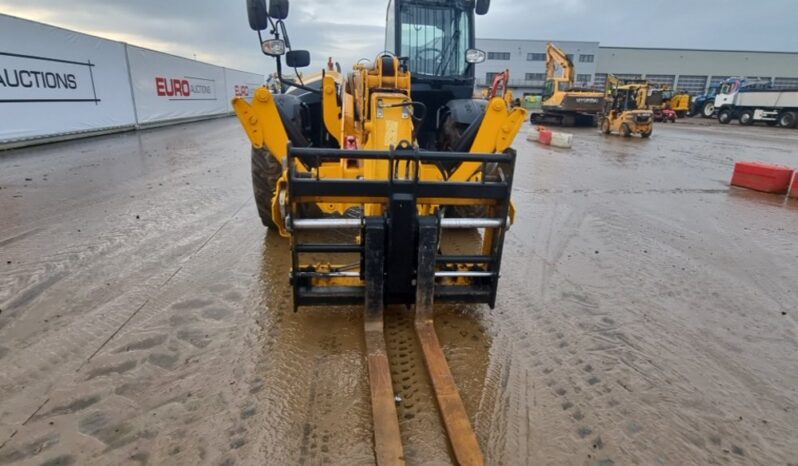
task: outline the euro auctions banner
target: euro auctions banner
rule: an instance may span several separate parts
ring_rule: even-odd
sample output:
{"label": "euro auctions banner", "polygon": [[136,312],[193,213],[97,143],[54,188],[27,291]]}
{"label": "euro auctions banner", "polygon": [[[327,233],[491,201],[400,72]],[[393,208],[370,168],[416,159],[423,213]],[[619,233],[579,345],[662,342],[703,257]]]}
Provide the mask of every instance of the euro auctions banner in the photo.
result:
{"label": "euro auctions banner", "polygon": [[227,91],[226,98],[229,103],[235,97],[242,97],[249,101],[254,95],[256,89],[264,84],[264,76],[262,75],[224,68]]}
{"label": "euro auctions banner", "polygon": [[130,94],[124,48],[124,44],[5,15],[0,15],[0,143],[22,139],[133,126],[136,121]]}
{"label": "euro auctions banner", "polygon": [[134,96],[139,124],[157,123],[171,120],[200,117],[233,112],[226,96],[224,68],[159,52],[128,45],[127,50]]}

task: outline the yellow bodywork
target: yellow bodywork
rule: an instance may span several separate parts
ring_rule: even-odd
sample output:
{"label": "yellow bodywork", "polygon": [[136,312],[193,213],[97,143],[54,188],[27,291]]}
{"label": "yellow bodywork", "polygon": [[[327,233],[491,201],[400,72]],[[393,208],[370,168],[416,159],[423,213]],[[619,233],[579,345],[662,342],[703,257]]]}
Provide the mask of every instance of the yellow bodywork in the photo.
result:
{"label": "yellow bodywork", "polygon": [[[653,113],[648,104],[648,100],[650,85],[644,81],[624,81],[611,74],[607,76],[606,91],[608,100],[607,107],[601,117],[600,128],[605,134],[616,133],[626,137],[636,133],[644,137],[649,137],[653,131]],[[633,99],[628,98],[633,95]]]}
{"label": "yellow bodywork", "polygon": [[[359,65],[346,77],[334,71],[328,71],[322,79],[321,92],[323,125],[341,149],[391,151],[400,146],[416,147],[414,113],[411,89],[411,73],[399,67],[399,60],[393,60],[394,69],[382,70],[384,60],[377,59],[374,66]],[[283,173],[277,182],[276,191],[272,201],[272,218],[282,236],[292,236],[286,225],[286,217],[293,207],[286,205],[288,178],[287,155],[289,139],[272,94],[265,86],[257,89],[251,102],[236,97],[231,103],[253,147],[267,149],[283,166]],[[387,178],[411,178],[417,171],[419,181],[482,182],[484,164],[480,162],[463,162],[451,172],[445,173],[437,165],[414,162],[399,164],[398,173],[390,174],[390,163],[386,160],[360,159],[343,159],[338,162],[323,162],[316,168],[308,168],[296,163],[294,169],[322,179],[344,179],[383,180]],[[510,147],[526,118],[526,110],[511,107],[507,95],[495,97],[488,102],[483,119],[469,152],[482,154],[503,153]],[[385,200],[378,198],[329,198],[319,197],[292,198],[293,203],[315,203],[324,214],[345,214],[350,208],[361,208],[363,217],[383,214]],[[465,198],[429,199],[419,198],[417,206],[420,215],[432,215],[443,205],[485,205],[489,212],[494,212],[490,201]],[[319,285],[350,285],[361,281],[357,277],[326,277]],[[494,229],[486,228],[481,249],[487,253],[493,246]],[[335,269],[340,266],[315,264],[316,270]],[[511,205],[508,214],[510,224],[516,211]]]}
{"label": "yellow bodywork", "polygon": [[680,118],[685,116],[690,110],[692,102],[692,98],[688,93],[684,92],[679,92],[672,95],[669,101],[669,105],[671,109],[675,111]]}
{"label": "yellow bodywork", "polygon": [[[346,79],[339,73],[328,71],[322,81],[322,111],[324,126],[341,148],[347,148],[347,139],[353,140],[357,149],[388,151],[395,148],[404,140],[415,144],[410,72],[402,70],[398,60],[393,60],[394,70],[382,70],[383,60],[376,60],[376,66],[357,65]],[[257,89],[251,103],[239,97],[232,100],[232,105],[254,148],[266,148],[278,160],[285,164],[289,139],[269,88],[262,87]],[[488,103],[485,116],[470,150],[473,153],[502,153],[511,146],[527,115],[523,108],[511,108],[506,96],[496,96]],[[343,160],[339,163],[323,163],[317,168],[311,170],[311,175],[323,178],[354,179],[385,179],[388,175],[388,162],[375,160],[355,161]],[[419,168],[420,180],[480,181],[482,163],[467,161],[446,177],[437,166],[424,164]],[[323,212],[344,214],[350,207],[365,206],[365,214],[372,215],[379,213],[381,205],[368,203],[369,199],[353,199],[348,203],[332,203],[320,198],[301,201],[315,201]],[[281,190],[286,186],[286,172],[278,182],[278,190],[272,202],[274,213],[282,212],[279,207]],[[272,216],[282,236],[289,236],[282,214]],[[443,201],[429,198],[422,208],[432,213]],[[469,200],[448,199],[446,205],[472,205]],[[297,170],[307,170],[299,164]],[[410,170],[416,167],[407,167],[402,170]]]}

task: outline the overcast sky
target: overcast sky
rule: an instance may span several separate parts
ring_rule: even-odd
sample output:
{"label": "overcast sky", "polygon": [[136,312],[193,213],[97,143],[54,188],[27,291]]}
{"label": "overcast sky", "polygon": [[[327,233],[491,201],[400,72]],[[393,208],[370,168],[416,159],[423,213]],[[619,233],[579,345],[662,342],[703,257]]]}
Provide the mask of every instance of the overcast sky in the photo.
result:
{"label": "overcast sky", "polygon": [[[798,51],[796,28],[798,0],[493,0],[489,15],[476,18],[478,37],[598,41],[603,45],[790,51]],[[0,0],[0,12],[101,36],[208,62],[254,72],[271,72],[274,61],[260,54],[255,33],[248,28],[244,0]],[[334,56],[346,69],[360,57],[372,57],[382,49],[386,0],[292,0],[287,24],[293,48],[310,49],[315,68],[322,66],[328,56]]]}

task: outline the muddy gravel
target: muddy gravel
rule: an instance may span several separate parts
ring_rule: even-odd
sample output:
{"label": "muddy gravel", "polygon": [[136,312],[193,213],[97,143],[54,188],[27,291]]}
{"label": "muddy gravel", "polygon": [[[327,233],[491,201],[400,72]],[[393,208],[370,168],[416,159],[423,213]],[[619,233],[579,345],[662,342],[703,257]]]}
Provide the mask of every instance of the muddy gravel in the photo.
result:
{"label": "muddy gravel", "polygon": [[[247,142],[234,118],[0,152],[0,465],[143,464],[195,465],[374,464],[361,308],[309,308],[293,314],[287,278],[289,255],[285,241],[261,227],[251,196]],[[798,457],[798,201],[728,187],[734,160],[753,159],[798,165],[798,131],[761,127],[720,126],[703,120],[681,120],[676,124],[658,125],[650,140],[603,136],[593,129],[576,130],[573,150],[550,149],[519,138],[514,199],[519,214],[507,238],[497,307],[437,306],[437,330],[489,465],[796,465]],[[408,464],[451,464],[451,458],[407,309],[389,308],[385,331]],[[444,249],[463,250],[476,239],[465,234],[445,238]]]}

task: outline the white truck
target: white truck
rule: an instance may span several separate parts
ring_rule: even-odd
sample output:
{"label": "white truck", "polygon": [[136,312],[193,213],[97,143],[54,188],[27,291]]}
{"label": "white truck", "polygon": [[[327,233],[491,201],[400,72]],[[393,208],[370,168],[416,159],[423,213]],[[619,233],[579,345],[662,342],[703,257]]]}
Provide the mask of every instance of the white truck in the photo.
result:
{"label": "white truck", "polygon": [[743,90],[752,89],[772,89],[770,80],[751,79],[743,77],[732,77],[724,80],[719,83],[719,87],[717,93],[714,98],[714,108],[717,113],[722,106],[732,104],[737,93]]}
{"label": "white truck", "polygon": [[726,124],[737,118],[742,125],[751,125],[759,121],[764,122],[770,126],[780,126],[786,128],[795,127],[798,119],[798,89],[749,89],[739,89],[730,101],[726,101],[717,108],[719,123]]}

